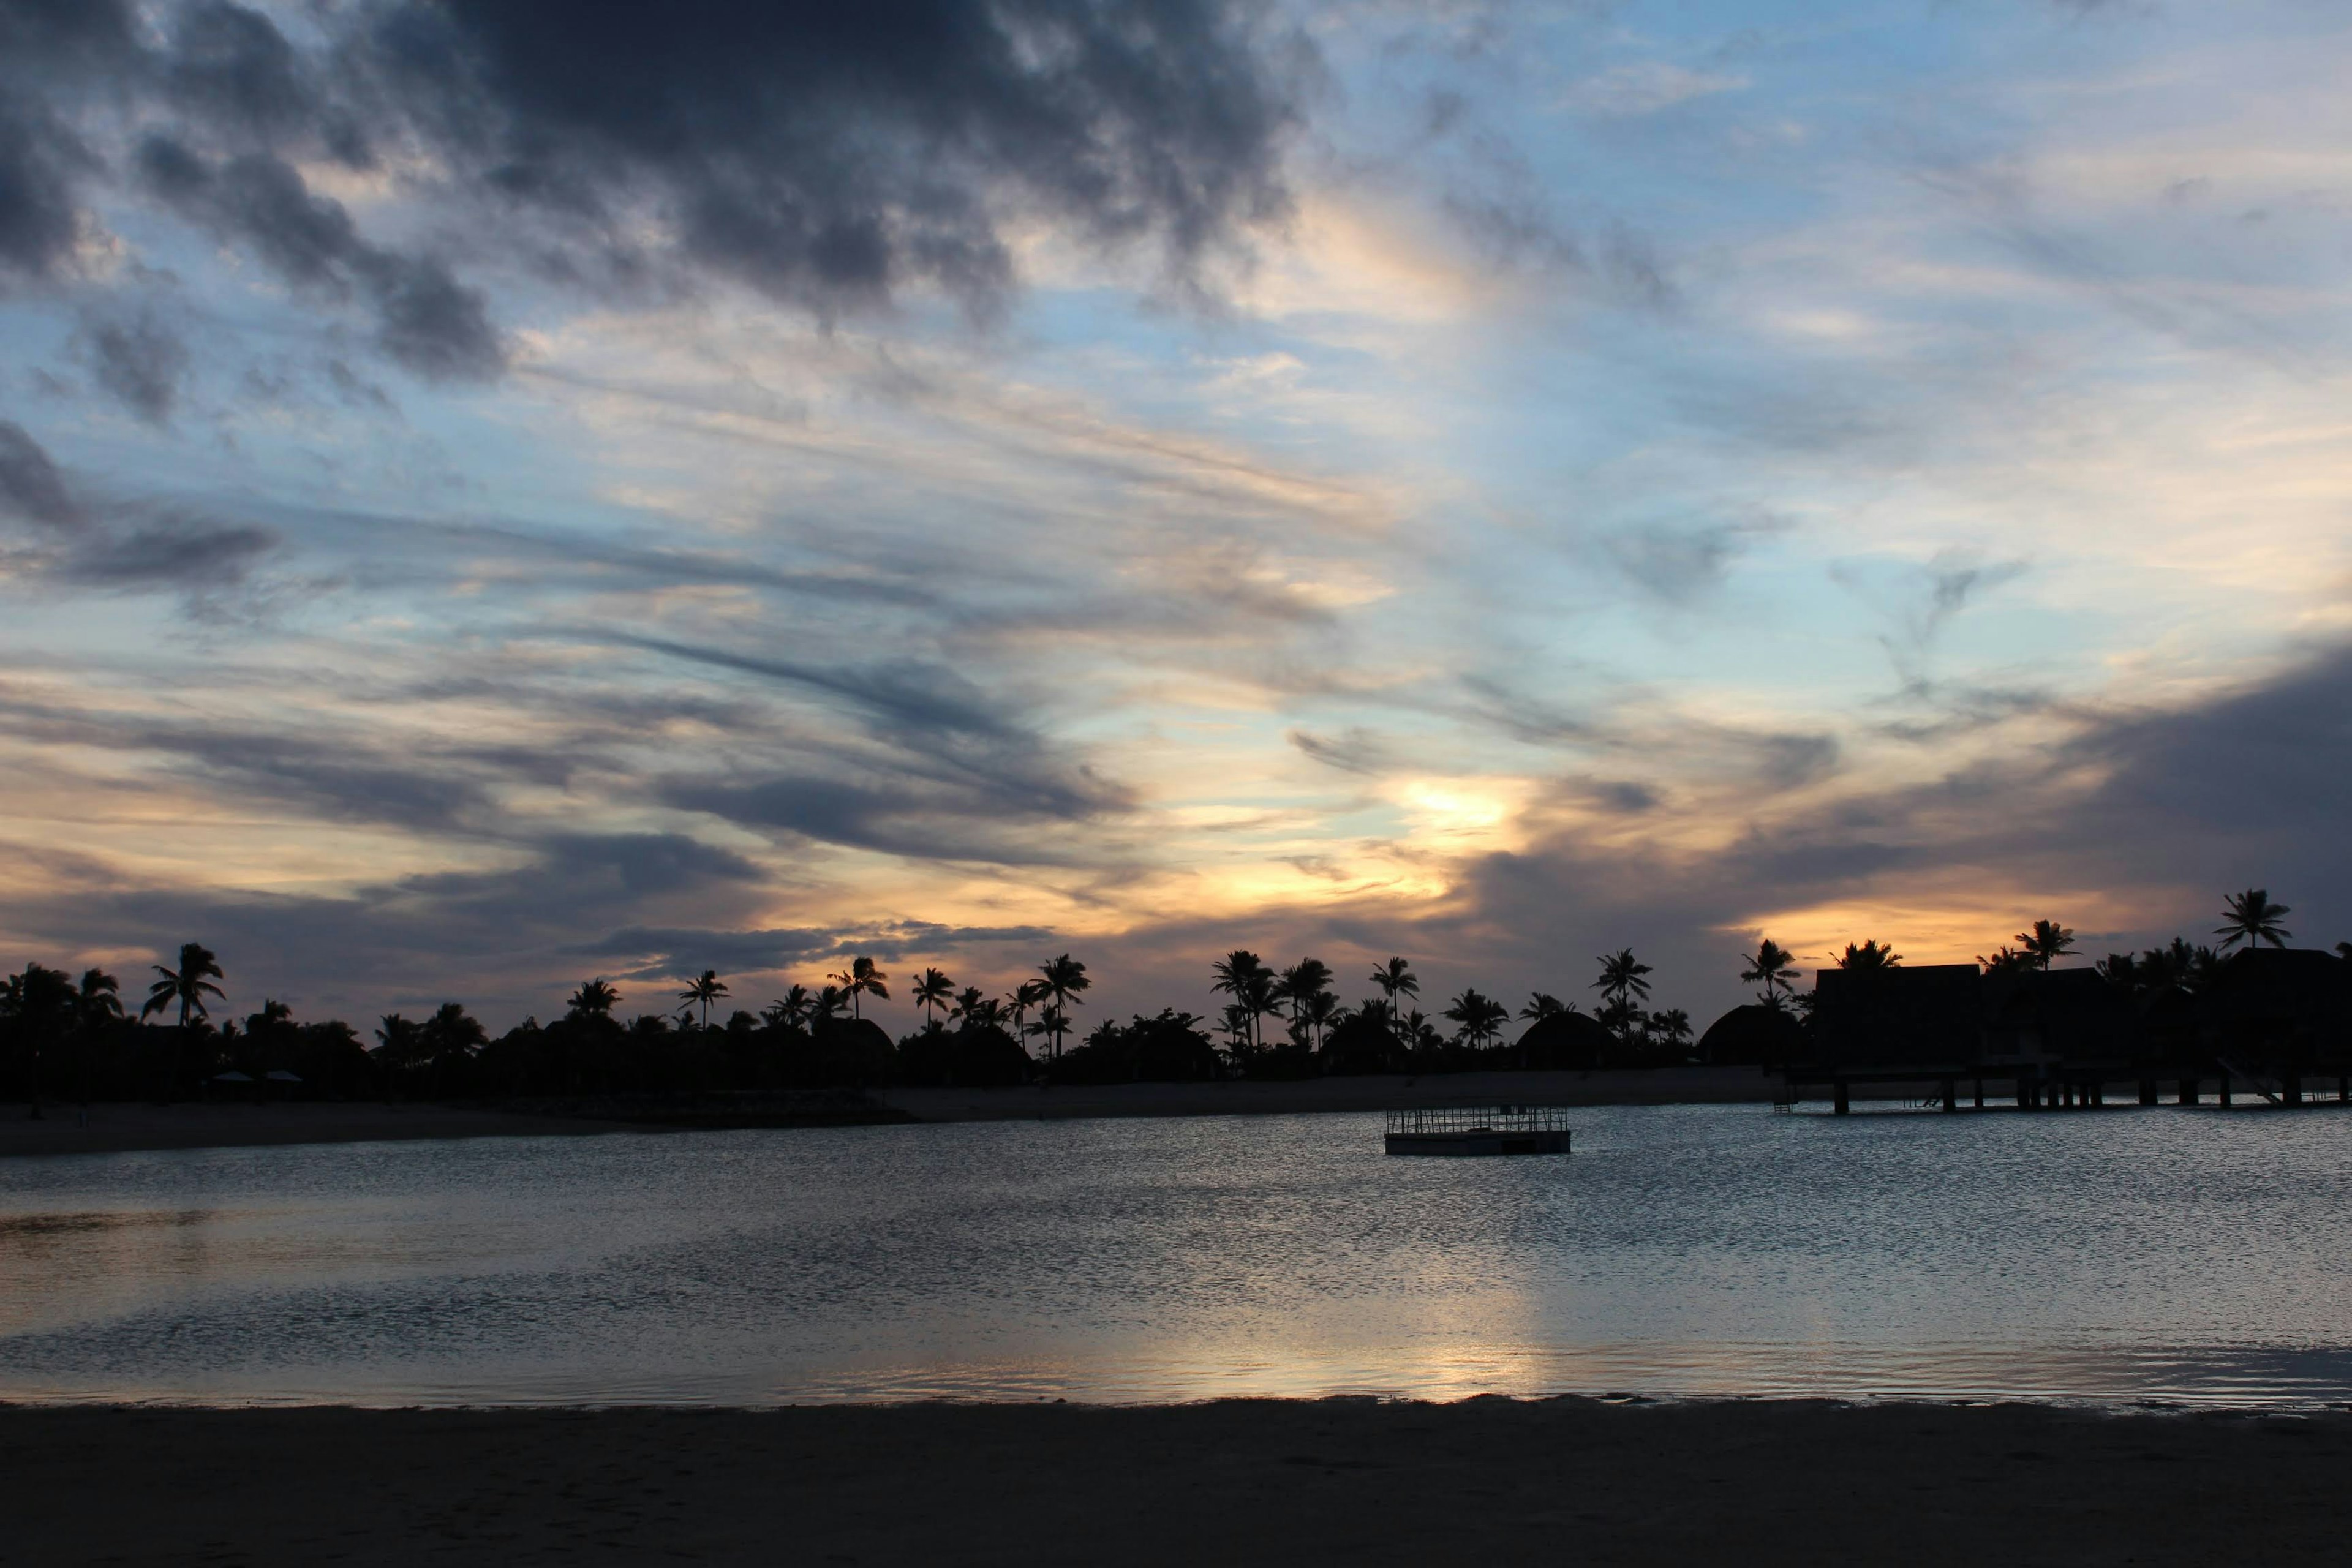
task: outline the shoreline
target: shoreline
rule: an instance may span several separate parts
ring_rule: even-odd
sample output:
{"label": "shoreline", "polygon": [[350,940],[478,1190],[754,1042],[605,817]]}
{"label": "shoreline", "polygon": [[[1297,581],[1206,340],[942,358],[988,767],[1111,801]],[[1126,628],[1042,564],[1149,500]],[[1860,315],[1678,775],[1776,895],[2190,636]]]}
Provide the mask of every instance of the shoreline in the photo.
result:
{"label": "shoreline", "polygon": [[[1649,1104],[1771,1103],[1775,1081],[1753,1068],[1666,1068],[1643,1071],[1532,1072],[1317,1079],[1292,1082],[1238,1081],[973,1089],[893,1088],[865,1091],[877,1123],[1364,1112],[1432,1105],[1511,1103],[1555,1107]],[[22,1101],[0,1105],[0,1159],[192,1149],[454,1138],[704,1131],[795,1124],[802,1120],[751,1110],[631,1109],[624,1096],[578,1100],[579,1115],[539,1100],[526,1110],[425,1103],[93,1103],[84,1128],[78,1104],[48,1103],[42,1121],[29,1120]]]}
{"label": "shoreline", "polygon": [[649,1408],[411,1410],[0,1406],[0,1459],[16,1483],[10,1542],[26,1561],[156,1561],[198,1555],[247,1563],[506,1563],[520,1553],[585,1553],[599,1561],[1257,1563],[1528,1561],[1566,1553],[1605,1563],[2335,1563],[2352,1513],[2339,1479],[2352,1456],[2352,1415],[2100,1414],[2057,1406],[1740,1401],[1643,1405],[1487,1397],[1444,1405],[1339,1399],[1119,1407],[1045,1404],[798,1406],[755,1412]]}

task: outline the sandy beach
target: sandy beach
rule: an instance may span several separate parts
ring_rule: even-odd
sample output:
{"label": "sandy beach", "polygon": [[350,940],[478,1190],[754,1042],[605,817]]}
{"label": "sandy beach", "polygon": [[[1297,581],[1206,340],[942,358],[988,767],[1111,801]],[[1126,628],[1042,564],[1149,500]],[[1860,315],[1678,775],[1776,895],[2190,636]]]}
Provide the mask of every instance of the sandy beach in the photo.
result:
{"label": "sandy beach", "polygon": [[[995,1089],[892,1089],[869,1091],[877,1118],[940,1121],[1368,1111],[1420,1105],[1519,1103],[1553,1106],[1622,1104],[1769,1102],[1775,1082],[1753,1068],[1694,1068],[1637,1072],[1486,1073],[1423,1077],[1335,1078],[1295,1082],[1157,1083]],[[192,1148],[487,1136],[530,1136],[774,1125],[773,1115],[699,1110],[688,1117],[649,1111],[640,1119],[608,1099],[571,1108],[589,1114],[561,1113],[554,1102],[526,1111],[475,1106],[419,1103],[152,1104],[107,1102],[88,1108],[51,1103],[38,1121],[26,1117],[22,1103],[0,1107],[0,1157]]]}
{"label": "sandy beach", "polygon": [[922,1121],[940,1121],[1112,1117],[1372,1111],[1423,1106],[1516,1103],[1538,1106],[1696,1103],[1770,1103],[1778,1080],[1751,1067],[1578,1072],[1558,1071],[1322,1078],[1294,1082],[1237,1081],[972,1089],[900,1088],[876,1092],[878,1098]]}
{"label": "sandy beach", "polygon": [[485,1109],[426,1104],[198,1104],[99,1103],[89,1107],[86,1125],[79,1106],[48,1104],[41,1120],[31,1120],[21,1102],[0,1109],[0,1157],[197,1148],[491,1136],[577,1134],[627,1130],[626,1124],[570,1117],[518,1114]]}
{"label": "sandy beach", "polygon": [[1052,1405],[799,1408],[768,1412],[0,1409],[0,1472],[9,1479],[5,1559],[24,1563],[483,1563],[530,1561],[906,1563],[1408,1563],[1559,1561],[1600,1563],[2173,1564],[2341,1562],[2352,1512],[2342,1482],[2352,1451],[2352,1418],[2092,1414],[2054,1408],[1745,1403],[1650,1407],[1488,1399],[1453,1405],[1246,1402],[1131,1409]]}

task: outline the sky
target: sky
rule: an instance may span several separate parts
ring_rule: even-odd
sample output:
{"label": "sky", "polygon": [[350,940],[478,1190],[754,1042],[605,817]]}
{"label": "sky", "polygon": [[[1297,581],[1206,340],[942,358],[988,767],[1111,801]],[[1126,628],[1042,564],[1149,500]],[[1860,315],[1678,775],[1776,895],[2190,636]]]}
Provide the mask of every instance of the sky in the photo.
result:
{"label": "sky", "polygon": [[999,988],[1066,950],[1097,975],[1087,1014],[1212,1007],[1207,964],[1231,947],[1332,963],[1346,997],[1391,952],[1444,993],[1591,997],[1597,954],[1631,945],[1699,1025],[1744,998],[1738,954],[1769,933],[1811,967],[1867,937],[1920,962],[1971,960],[2045,916],[2076,928],[2084,957],[2210,931],[2227,891],[2266,887],[2304,945],[2352,937],[2352,16],[2315,3],[1228,4],[1219,0],[898,0],[865,5],[432,0],[0,0],[0,962],[145,970],[194,939],[221,954],[236,1014],[278,996],[310,1017],[464,1003],[500,1027],[603,974],[647,1011],[707,966],[751,1007],[859,953]]}

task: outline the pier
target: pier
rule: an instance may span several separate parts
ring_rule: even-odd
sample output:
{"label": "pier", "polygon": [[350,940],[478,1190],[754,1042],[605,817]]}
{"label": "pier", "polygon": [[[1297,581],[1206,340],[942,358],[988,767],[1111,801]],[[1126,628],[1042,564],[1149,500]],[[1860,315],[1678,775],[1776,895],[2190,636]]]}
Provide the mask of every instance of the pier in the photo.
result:
{"label": "pier", "polygon": [[2063,1110],[2101,1109],[2112,1104],[2289,1108],[2352,1103],[2352,1075],[2268,1074],[2224,1071],[2146,1073],[2127,1065],[1974,1063],[1953,1066],[1789,1067],[1780,1070],[1783,1085],[1775,1103],[1787,1110],[1809,1099],[1828,1099],[1835,1115],[1849,1114],[1854,1098],[1900,1100],[1954,1113],[1966,1110]]}

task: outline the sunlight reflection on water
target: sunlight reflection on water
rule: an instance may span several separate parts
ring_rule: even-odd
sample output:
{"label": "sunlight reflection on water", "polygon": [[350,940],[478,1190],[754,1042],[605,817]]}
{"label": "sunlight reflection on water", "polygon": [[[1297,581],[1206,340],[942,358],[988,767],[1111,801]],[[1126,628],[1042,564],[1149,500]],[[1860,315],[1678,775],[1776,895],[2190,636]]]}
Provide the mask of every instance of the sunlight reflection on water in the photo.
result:
{"label": "sunlight reflection on water", "polygon": [[1908,1395],[2311,1404],[2352,1400],[2352,1112],[2222,1115],[2166,1110],[2075,1117],[1774,1117],[1759,1107],[1663,1107],[1581,1110],[1571,1159],[1386,1160],[1375,1116],[1218,1118],[303,1146],[21,1160],[0,1163],[0,1397],[426,1403],[716,1403],[931,1398],[1189,1399],[1236,1394],[1420,1395],[1631,1391],[1651,1395]]}

